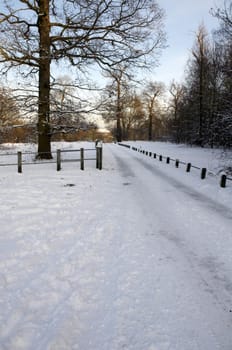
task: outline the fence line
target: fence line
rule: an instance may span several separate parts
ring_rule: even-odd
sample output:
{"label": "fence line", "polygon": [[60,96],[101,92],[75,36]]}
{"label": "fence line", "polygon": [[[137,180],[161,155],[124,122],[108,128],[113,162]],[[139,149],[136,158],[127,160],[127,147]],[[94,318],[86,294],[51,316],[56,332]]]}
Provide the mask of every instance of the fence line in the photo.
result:
{"label": "fence line", "polygon": [[[202,180],[205,179],[207,174],[210,175],[217,177],[215,176],[217,175],[210,171],[207,171],[207,168],[201,168],[190,163],[187,163],[178,159],[174,159],[168,156],[160,155],[162,154],[152,153],[151,151],[147,151],[143,149],[128,145],[129,144],[118,143],[118,145],[126,147],[133,150],[134,151],[141,153],[147,156],[152,157],[152,155],[154,159],[158,159],[162,162],[165,158],[167,164],[170,164],[170,161],[174,162],[176,168],[179,168],[179,165],[186,165],[186,172],[189,173],[193,167],[193,169],[201,170],[200,171],[200,177]],[[220,187],[225,188],[227,183],[227,181],[232,181],[232,178],[223,173],[220,178]]]}
{"label": "fence line", "polygon": [[[86,161],[96,161],[96,169],[102,170],[103,159],[102,144],[98,144],[95,148],[91,148],[83,149],[85,148],[75,149],[59,149],[55,151],[52,151],[53,157],[56,153],[56,160],[52,159],[46,160],[36,159],[37,152],[22,152],[20,151],[16,153],[12,153],[0,154],[0,158],[4,156],[9,158],[9,156],[14,158],[10,163],[8,158],[8,163],[0,163],[0,167],[3,166],[17,166],[18,173],[22,173],[22,170],[25,165],[51,164],[56,164],[56,170],[59,171],[62,169],[61,164],[68,162],[80,162],[80,170],[84,170]],[[74,158],[75,157],[67,158],[61,156],[70,153],[75,152],[79,154],[79,156]],[[23,156],[28,156],[29,155],[34,156],[34,160],[30,159],[28,160]],[[94,157],[92,154],[89,157],[88,154],[90,151],[95,153]]]}

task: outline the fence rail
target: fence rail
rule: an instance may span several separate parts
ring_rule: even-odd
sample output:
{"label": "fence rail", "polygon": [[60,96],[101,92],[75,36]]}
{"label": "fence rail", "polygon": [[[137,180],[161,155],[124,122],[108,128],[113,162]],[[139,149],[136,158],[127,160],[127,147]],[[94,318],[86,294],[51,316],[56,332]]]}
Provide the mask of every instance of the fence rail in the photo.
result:
{"label": "fence rail", "polygon": [[[206,178],[207,174],[215,177],[218,176],[211,171],[208,171],[207,168],[201,168],[189,162],[180,161],[179,159],[174,159],[168,156],[166,156],[149,151],[143,149],[128,145],[129,144],[118,143],[118,145],[123,146],[137,152],[139,152],[147,156],[152,157],[155,159],[159,159],[161,162],[166,159],[166,163],[170,165],[170,161],[175,163],[175,167],[178,168],[180,164],[186,166],[186,172],[188,173],[192,170],[190,169],[195,169],[200,170],[200,177],[202,180]],[[224,173],[220,176],[220,179],[219,181],[220,187],[225,188],[227,184],[227,180],[232,182],[232,178]]]}
{"label": "fence rail", "polygon": [[[51,152],[53,157],[52,159],[46,160],[36,159],[37,153],[35,152],[20,152],[0,154],[0,167],[13,166],[17,166],[18,173],[22,173],[22,170],[25,165],[56,164],[56,170],[59,171],[62,169],[62,164],[69,162],[80,162],[80,169],[84,171],[86,161],[96,161],[96,168],[102,171],[103,157],[102,145],[100,144],[93,148],[85,148],[75,149],[60,149]],[[4,162],[4,156],[7,159]],[[75,153],[75,156],[72,155]]]}

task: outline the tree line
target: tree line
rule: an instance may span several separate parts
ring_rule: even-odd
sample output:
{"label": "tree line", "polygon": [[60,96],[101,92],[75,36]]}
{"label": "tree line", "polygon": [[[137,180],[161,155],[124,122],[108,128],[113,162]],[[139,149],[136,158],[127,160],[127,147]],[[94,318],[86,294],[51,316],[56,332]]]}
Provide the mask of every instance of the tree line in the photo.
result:
{"label": "tree line", "polygon": [[[51,158],[51,139],[53,134],[52,125],[52,89],[57,81],[57,71],[68,70],[75,74],[77,88],[85,91],[94,87],[88,82],[89,78],[88,72],[94,66],[101,71],[111,68],[118,64],[126,63],[142,68],[150,65],[156,60],[156,53],[164,46],[165,36],[163,29],[163,12],[155,0],[45,0],[2,0],[0,16],[0,70],[3,78],[11,71],[17,70],[24,82],[29,81],[28,86],[32,85],[33,96],[26,100],[28,106],[33,108],[33,100],[37,101],[35,111],[37,118],[38,158]],[[76,102],[77,114],[81,115],[90,112],[82,95],[73,94],[73,98]],[[58,119],[62,114],[57,111]],[[24,99],[26,94],[22,92]]]}
{"label": "tree line", "polygon": [[[117,67],[112,71],[108,72],[109,83],[106,88],[106,93],[104,97],[106,104],[103,115],[106,121],[111,122],[113,132],[117,140],[126,139],[167,140],[203,146],[207,145],[212,147],[216,146],[231,147],[232,143],[232,2],[226,0],[224,8],[211,10],[211,15],[217,17],[219,24],[219,28],[213,31],[212,36],[208,34],[204,24],[199,26],[186,68],[185,78],[183,82],[177,82],[173,81],[169,87],[165,87],[162,82],[149,81],[141,88],[136,88],[136,82],[133,82],[133,76],[130,72],[130,67],[123,65]],[[116,127],[112,122],[116,119],[117,123]]]}
{"label": "tree line", "polygon": [[[212,9],[210,13],[218,19],[219,26],[210,37],[203,24],[199,26],[187,66],[184,82],[174,82],[168,87],[161,82],[155,81],[140,82],[139,75],[142,70],[152,69],[157,65],[160,52],[165,48],[166,40],[163,29],[164,13],[155,0],[60,0],[56,2],[52,0],[16,0],[12,2],[4,0],[0,14],[0,70],[2,81],[6,80],[13,70],[18,78],[18,83],[14,83],[10,88],[0,87],[0,141],[4,142],[4,130],[10,130],[11,125],[16,139],[20,139],[21,125],[27,125],[26,132],[28,141],[35,138],[38,143],[38,158],[51,158],[51,141],[60,136],[75,133],[79,130],[95,129],[96,125],[92,117],[101,115],[117,141],[132,139],[156,140],[161,139],[200,145],[231,147],[232,137],[231,95],[232,87],[232,8],[231,0],[225,0],[223,8]],[[103,87],[98,86],[91,77],[93,71],[98,71],[107,81],[107,85]]]}
{"label": "tree line", "polygon": [[219,29],[214,31],[211,40],[205,28],[202,24],[198,30],[195,41],[187,67],[186,81],[182,84],[173,84],[171,88],[171,115],[173,116],[169,121],[169,133],[176,142],[183,142],[205,146],[203,145],[230,147],[232,146],[232,3],[227,0],[225,8],[212,11],[212,15],[216,16],[219,20]]}

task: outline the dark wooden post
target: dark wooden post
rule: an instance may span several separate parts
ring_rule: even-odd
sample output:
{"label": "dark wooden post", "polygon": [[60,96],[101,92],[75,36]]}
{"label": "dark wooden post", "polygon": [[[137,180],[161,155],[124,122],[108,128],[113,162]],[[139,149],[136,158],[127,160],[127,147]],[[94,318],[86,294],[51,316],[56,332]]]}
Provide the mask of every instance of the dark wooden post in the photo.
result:
{"label": "dark wooden post", "polygon": [[206,178],[206,174],[207,170],[206,168],[202,168],[201,173],[201,179],[205,179]]}
{"label": "dark wooden post", "polygon": [[154,156],[155,159],[156,157],[156,153],[155,152],[153,156]]}
{"label": "dark wooden post", "polygon": [[175,167],[178,168],[179,166],[179,160],[177,158],[175,162]]}
{"label": "dark wooden post", "polygon": [[102,147],[103,146],[99,147],[99,152],[98,150],[99,154],[99,168],[98,166],[99,170],[102,170]]}
{"label": "dark wooden post", "polygon": [[99,147],[96,147],[96,169],[100,168],[99,167]]}
{"label": "dark wooden post", "polygon": [[159,161],[162,161],[162,155],[159,155]]}
{"label": "dark wooden post", "polygon": [[100,143],[96,148],[96,168],[100,170],[102,170],[102,154],[103,156],[102,147],[102,143]]}
{"label": "dark wooden post", "polygon": [[191,167],[191,163],[187,163],[186,172],[190,172]]}
{"label": "dark wooden post", "polygon": [[84,170],[84,150],[82,147],[80,150],[80,169],[83,170]]}
{"label": "dark wooden post", "polygon": [[17,154],[18,158],[18,173],[22,173],[22,152],[18,152]]}
{"label": "dark wooden post", "polygon": [[225,174],[224,173],[221,177],[220,183],[220,187],[225,188],[226,186],[226,182],[227,178]]}
{"label": "dark wooden post", "polygon": [[166,162],[168,165],[170,162],[170,157],[167,157]]}
{"label": "dark wooden post", "polygon": [[59,148],[57,151],[57,171],[60,171],[61,169],[61,151]]}

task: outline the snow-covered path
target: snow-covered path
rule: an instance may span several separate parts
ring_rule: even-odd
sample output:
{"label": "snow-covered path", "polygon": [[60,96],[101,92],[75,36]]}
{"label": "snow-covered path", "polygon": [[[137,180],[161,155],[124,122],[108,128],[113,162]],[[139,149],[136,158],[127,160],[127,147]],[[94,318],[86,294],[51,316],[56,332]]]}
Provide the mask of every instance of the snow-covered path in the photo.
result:
{"label": "snow-covered path", "polygon": [[0,348],[6,350],[24,349],[37,350],[121,350],[232,350],[232,238],[231,231],[232,217],[231,210],[194,189],[195,178],[189,186],[172,170],[141,155],[115,145],[105,145],[104,150],[104,168],[102,172],[91,169],[82,172],[73,170],[73,164],[69,164],[59,173],[42,165],[38,174],[32,166],[20,175],[12,173],[0,177],[1,186],[0,283]]}

